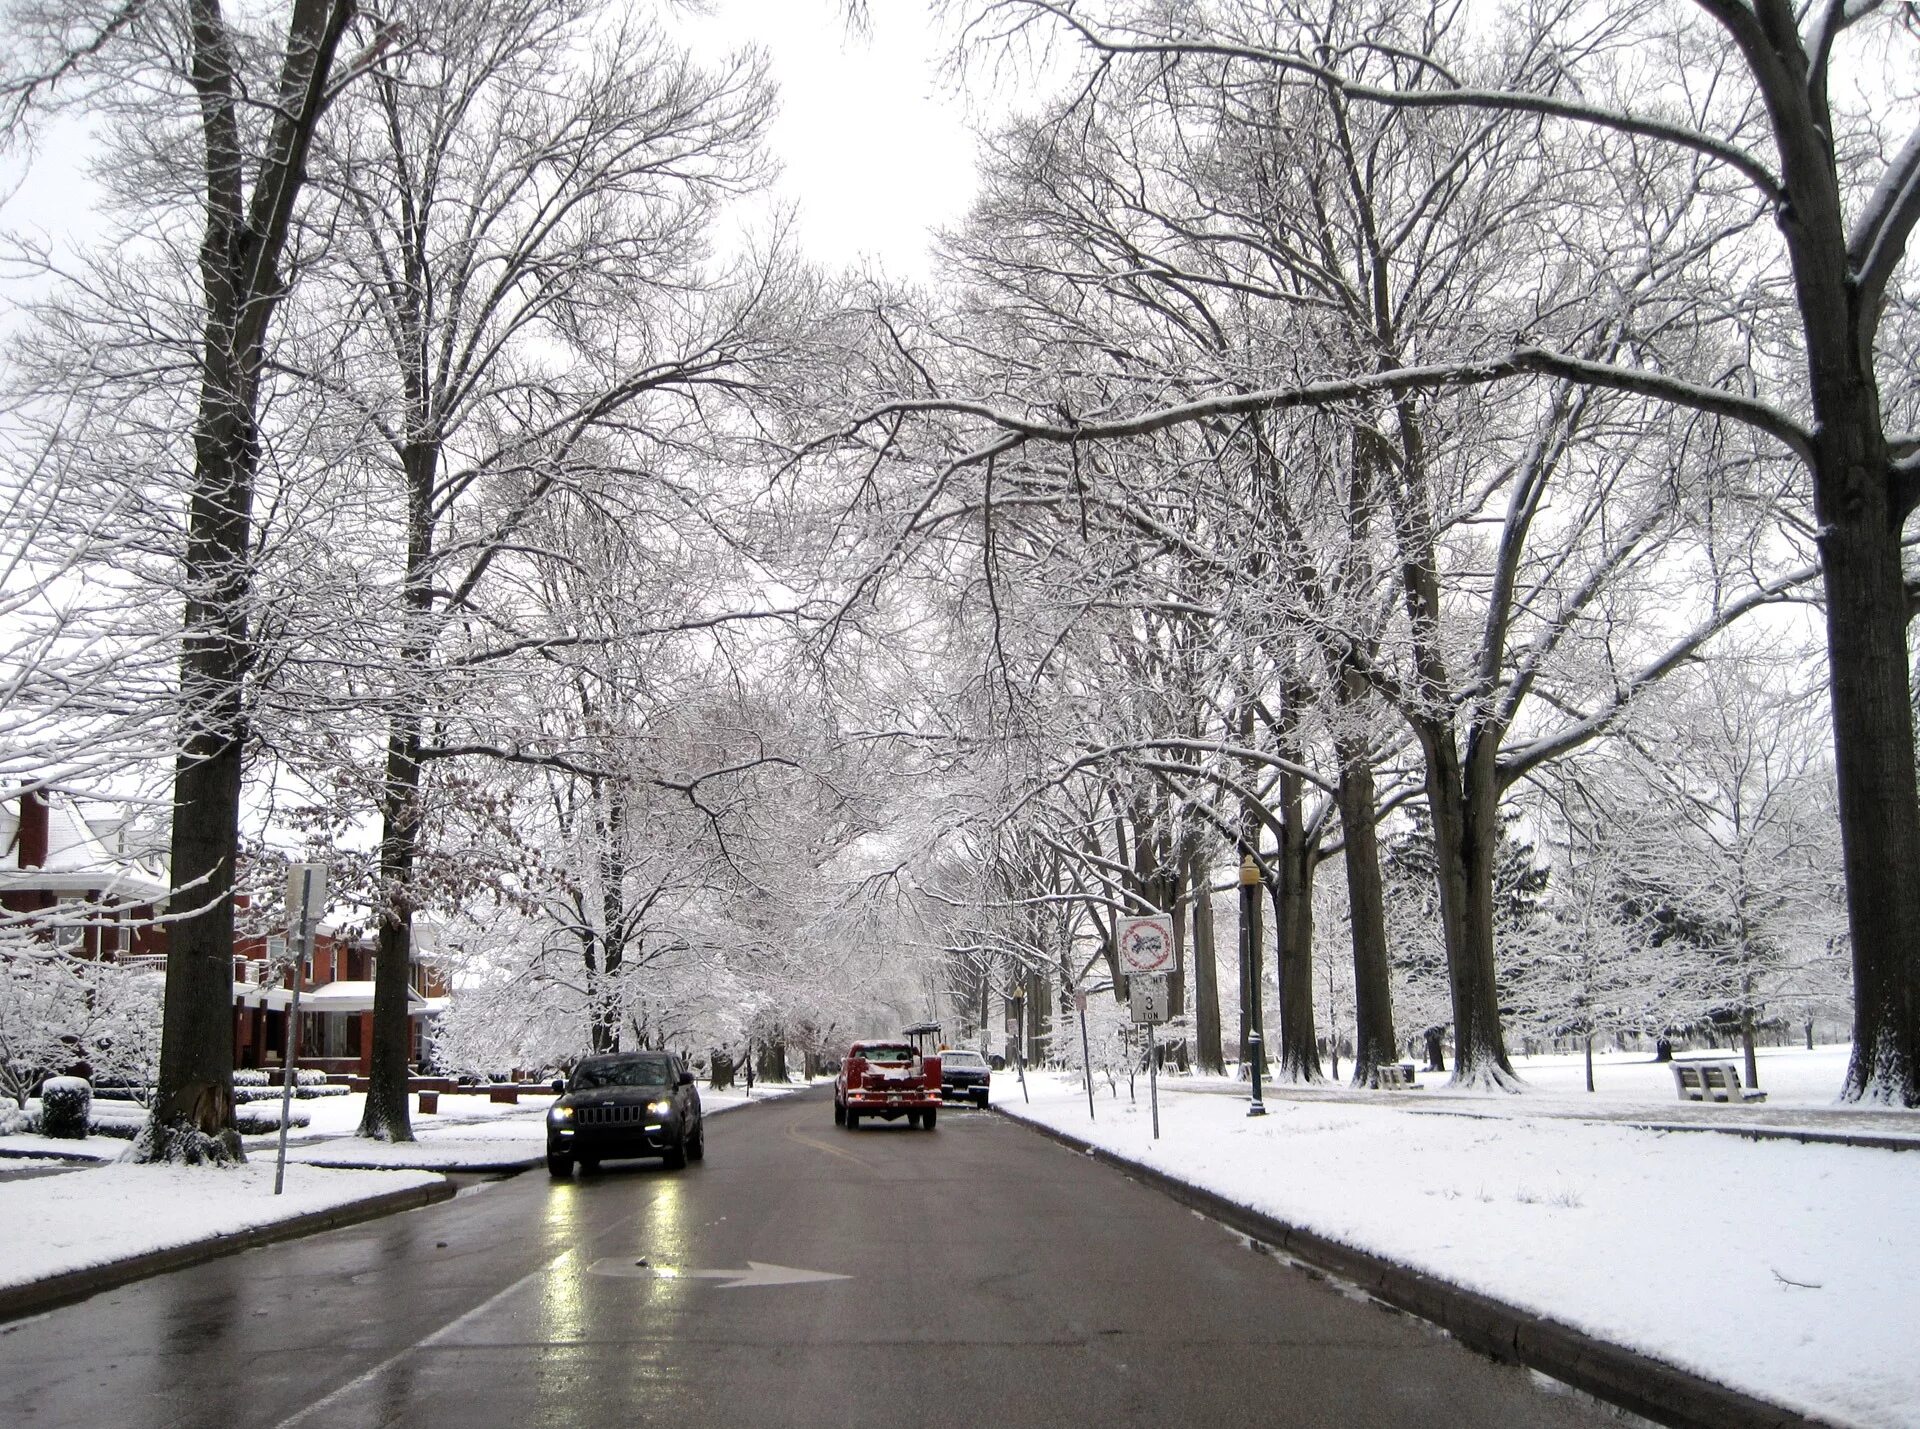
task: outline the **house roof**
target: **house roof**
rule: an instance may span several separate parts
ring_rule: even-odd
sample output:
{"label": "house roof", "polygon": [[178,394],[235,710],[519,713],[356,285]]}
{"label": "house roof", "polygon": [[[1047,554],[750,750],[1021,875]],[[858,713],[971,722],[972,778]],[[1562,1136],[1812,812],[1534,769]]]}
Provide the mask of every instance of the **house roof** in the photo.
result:
{"label": "house roof", "polygon": [[42,794],[47,807],[47,853],[43,866],[22,868],[20,864],[19,807],[17,796],[0,805],[0,890],[31,890],[67,894],[87,894],[122,903],[151,903],[163,899],[169,890],[164,874],[128,850],[126,837],[130,821],[123,817],[89,817],[74,797],[50,789]]}
{"label": "house roof", "polygon": [[[303,1013],[355,1013],[371,1011],[374,1005],[374,982],[370,980],[340,980],[301,990],[300,1006]],[[282,987],[262,987],[256,984],[234,983],[235,1003],[249,1007],[278,1011],[288,1010],[292,1000],[292,990]],[[446,999],[428,999],[409,987],[409,1016],[430,1015],[444,1010]]]}

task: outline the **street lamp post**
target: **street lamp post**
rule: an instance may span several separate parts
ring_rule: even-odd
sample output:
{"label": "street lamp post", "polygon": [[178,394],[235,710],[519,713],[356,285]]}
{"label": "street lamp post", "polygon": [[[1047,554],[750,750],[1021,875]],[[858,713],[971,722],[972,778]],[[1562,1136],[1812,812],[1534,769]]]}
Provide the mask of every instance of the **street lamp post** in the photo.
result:
{"label": "street lamp post", "polygon": [[1251,1065],[1251,1083],[1252,1093],[1247,1115],[1251,1117],[1266,1115],[1262,1095],[1263,1040],[1261,1022],[1261,984],[1260,951],[1253,938],[1253,917],[1262,880],[1260,868],[1252,853],[1244,855],[1240,871],[1240,934],[1249,1012],[1248,1054]]}

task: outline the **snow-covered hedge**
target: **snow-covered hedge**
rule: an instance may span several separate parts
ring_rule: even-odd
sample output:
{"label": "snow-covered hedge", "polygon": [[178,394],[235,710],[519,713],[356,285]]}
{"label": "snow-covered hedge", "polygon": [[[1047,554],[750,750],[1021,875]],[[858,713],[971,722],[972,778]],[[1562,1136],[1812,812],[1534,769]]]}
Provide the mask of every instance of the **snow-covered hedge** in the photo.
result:
{"label": "snow-covered hedge", "polygon": [[61,1076],[47,1079],[40,1088],[41,1106],[40,1133],[51,1138],[81,1140],[87,1137],[92,1101],[92,1087],[82,1078]]}
{"label": "snow-covered hedge", "polygon": [[[236,1104],[256,1103],[277,1100],[282,1094],[282,1086],[277,1081],[268,1086],[250,1085],[236,1085],[234,1095]],[[350,1087],[329,1084],[309,1085],[295,1084],[294,1095],[298,1100],[350,1095]]]}
{"label": "snow-covered hedge", "polygon": [[[270,1102],[235,1107],[235,1129],[243,1136],[259,1135],[276,1132],[281,1124],[279,1107]],[[288,1122],[289,1128],[304,1127],[310,1124],[310,1112],[296,1105],[289,1109]]]}
{"label": "snow-covered hedge", "polygon": [[[233,1073],[233,1082],[236,1087],[254,1087],[269,1086],[277,1088],[282,1085],[282,1074],[278,1069],[236,1069]],[[310,1068],[296,1068],[294,1081],[297,1088],[328,1086],[328,1073],[322,1070]],[[343,1092],[348,1088],[340,1087]]]}

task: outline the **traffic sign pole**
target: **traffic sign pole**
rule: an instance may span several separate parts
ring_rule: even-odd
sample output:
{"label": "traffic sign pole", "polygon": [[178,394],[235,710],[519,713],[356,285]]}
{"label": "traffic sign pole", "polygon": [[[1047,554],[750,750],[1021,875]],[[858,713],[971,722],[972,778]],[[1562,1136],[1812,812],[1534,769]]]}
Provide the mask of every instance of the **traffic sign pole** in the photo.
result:
{"label": "traffic sign pole", "polygon": [[1094,1094],[1086,1016],[1086,994],[1082,989],[1073,993],[1078,1016],[1083,1048],[1083,1068],[1085,1078],[1090,1120],[1096,1120],[1094,1100]]}
{"label": "traffic sign pole", "polygon": [[290,931],[289,946],[294,950],[293,987],[283,1045],[284,1067],[274,1195],[282,1195],[292,1094],[298,1050],[300,989],[306,963],[312,956],[315,919],[324,902],[327,865],[317,864],[293,864],[289,869],[287,908],[290,915],[298,908],[298,921]]}
{"label": "traffic sign pole", "polygon": [[1158,1140],[1160,1134],[1157,1097],[1157,1039],[1154,1033],[1155,1023],[1149,1019],[1147,1026],[1147,1030],[1152,1138]]}

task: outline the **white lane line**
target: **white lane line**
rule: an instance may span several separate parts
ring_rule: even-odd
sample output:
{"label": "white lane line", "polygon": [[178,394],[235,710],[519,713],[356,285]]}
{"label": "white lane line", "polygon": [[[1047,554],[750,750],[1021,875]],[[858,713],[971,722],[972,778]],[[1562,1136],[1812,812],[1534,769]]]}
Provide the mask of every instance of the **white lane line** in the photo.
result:
{"label": "white lane line", "polygon": [[554,1258],[468,1310],[429,1335],[407,1346],[293,1415],[281,1421],[275,1429],[290,1429],[378,1378],[409,1355],[438,1341],[468,1321],[480,1315],[535,1280],[550,1274],[564,1261],[577,1255],[576,1248],[570,1248]]}

